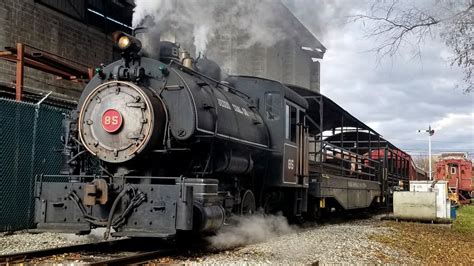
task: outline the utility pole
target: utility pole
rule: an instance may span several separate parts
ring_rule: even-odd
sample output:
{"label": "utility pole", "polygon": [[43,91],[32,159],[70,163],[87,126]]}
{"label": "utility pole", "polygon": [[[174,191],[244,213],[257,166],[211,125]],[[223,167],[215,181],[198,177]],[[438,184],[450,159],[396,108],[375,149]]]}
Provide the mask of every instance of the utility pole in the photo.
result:
{"label": "utility pole", "polygon": [[429,150],[428,152],[429,154],[429,179],[431,182],[432,178],[432,165],[431,160],[432,162],[431,149],[431,137],[434,133],[435,132],[431,127],[431,125],[428,126],[430,127],[426,130],[418,130],[418,132],[423,132],[423,131],[428,133],[429,147],[428,146]]}

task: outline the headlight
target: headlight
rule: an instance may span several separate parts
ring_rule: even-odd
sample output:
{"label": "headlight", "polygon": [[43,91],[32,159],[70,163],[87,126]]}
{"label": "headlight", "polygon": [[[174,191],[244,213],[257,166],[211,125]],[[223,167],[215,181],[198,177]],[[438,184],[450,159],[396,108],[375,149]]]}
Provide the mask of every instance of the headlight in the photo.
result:
{"label": "headlight", "polygon": [[130,46],[131,42],[130,38],[127,36],[121,36],[118,41],[117,44],[117,45],[120,49],[124,50],[128,48]]}
{"label": "headlight", "polygon": [[142,46],[140,41],[134,37],[123,32],[119,31],[115,32],[114,32],[112,36],[115,43],[117,47],[125,53],[127,54],[132,53],[138,53],[140,50]]}

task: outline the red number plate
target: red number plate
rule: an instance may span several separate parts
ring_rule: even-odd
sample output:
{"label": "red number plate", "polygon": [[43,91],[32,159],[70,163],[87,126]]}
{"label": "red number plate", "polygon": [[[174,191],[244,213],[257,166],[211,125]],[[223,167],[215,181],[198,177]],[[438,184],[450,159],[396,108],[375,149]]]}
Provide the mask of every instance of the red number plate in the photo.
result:
{"label": "red number plate", "polygon": [[114,109],[107,109],[102,116],[102,125],[105,131],[110,132],[108,133],[113,133],[119,130],[122,124],[123,119],[122,118],[121,113]]}

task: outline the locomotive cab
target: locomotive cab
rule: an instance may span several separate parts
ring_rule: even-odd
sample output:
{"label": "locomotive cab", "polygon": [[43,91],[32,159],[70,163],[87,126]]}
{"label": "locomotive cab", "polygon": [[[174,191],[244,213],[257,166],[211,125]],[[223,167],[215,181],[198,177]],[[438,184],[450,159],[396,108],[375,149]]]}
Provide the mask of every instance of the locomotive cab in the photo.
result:
{"label": "locomotive cab", "polygon": [[308,163],[309,152],[308,147],[308,130],[305,111],[308,107],[307,101],[289,88],[279,82],[262,78],[246,76],[232,76],[228,78],[229,83],[238,90],[250,95],[254,102],[258,103],[260,116],[264,117],[267,127],[271,133],[271,143],[272,153],[270,165],[277,166],[268,168],[265,179],[267,186],[277,188],[283,188],[283,195],[276,195],[270,190],[267,195],[269,203],[265,208],[271,210],[273,206],[282,206],[288,216],[299,216],[306,211],[307,199],[305,195],[309,184],[308,175],[309,168]]}

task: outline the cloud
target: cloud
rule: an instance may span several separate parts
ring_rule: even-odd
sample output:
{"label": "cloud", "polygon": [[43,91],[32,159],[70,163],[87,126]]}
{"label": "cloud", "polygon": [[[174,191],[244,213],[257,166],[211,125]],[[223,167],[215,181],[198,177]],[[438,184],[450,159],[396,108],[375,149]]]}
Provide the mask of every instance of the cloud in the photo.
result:
{"label": "cloud", "polygon": [[[375,54],[368,52],[374,45],[373,40],[363,38],[365,34],[360,24],[351,23],[329,31],[324,44],[328,49],[322,62],[321,73],[322,93],[329,97],[377,131],[394,144],[413,153],[427,153],[427,136],[416,132],[419,129],[425,129],[430,124],[438,129],[433,138],[433,151],[464,151],[474,153],[474,94],[467,95],[455,87],[462,78],[462,70],[449,65],[446,59],[450,54],[441,40],[431,40],[421,45],[421,58],[413,58],[412,46],[401,47],[398,56],[378,62]],[[353,10],[362,8],[353,4]]]}
{"label": "cloud", "polygon": [[[374,40],[365,38],[365,33],[361,24],[353,23],[346,23],[349,15],[366,11],[371,7],[369,1],[281,0],[323,43],[328,49],[321,65],[321,79],[322,93],[331,98],[358,118],[371,126],[394,144],[413,153],[427,151],[427,137],[415,131],[426,128],[430,124],[439,129],[433,138],[433,151],[454,150],[474,152],[474,138],[472,113],[474,113],[474,93],[467,95],[455,86],[462,80],[463,74],[461,69],[449,65],[447,59],[452,55],[440,39],[430,39],[421,44],[421,57],[413,57],[413,46],[409,44],[401,46],[398,55],[378,62],[375,54],[368,51],[375,47]],[[198,52],[206,49],[208,39],[229,26],[238,27],[248,35],[247,44],[264,43],[271,45],[282,37],[277,26],[285,25],[274,20],[279,18],[272,10],[266,10],[264,4],[271,0],[258,1],[259,4],[250,5],[250,0],[234,0],[230,8],[218,0],[198,0],[179,1],[169,0],[136,0],[137,5],[133,20],[134,26],[145,22],[154,24],[157,31],[166,26],[163,21],[181,21],[168,26],[175,30],[182,24],[194,26],[190,37]],[[434,0],[424,0],[416,4],[424,8],[432,6]],[[414,3],[400,1],[401,6]],[[184,6],[177,8],[173,5],[177,2]]]}

